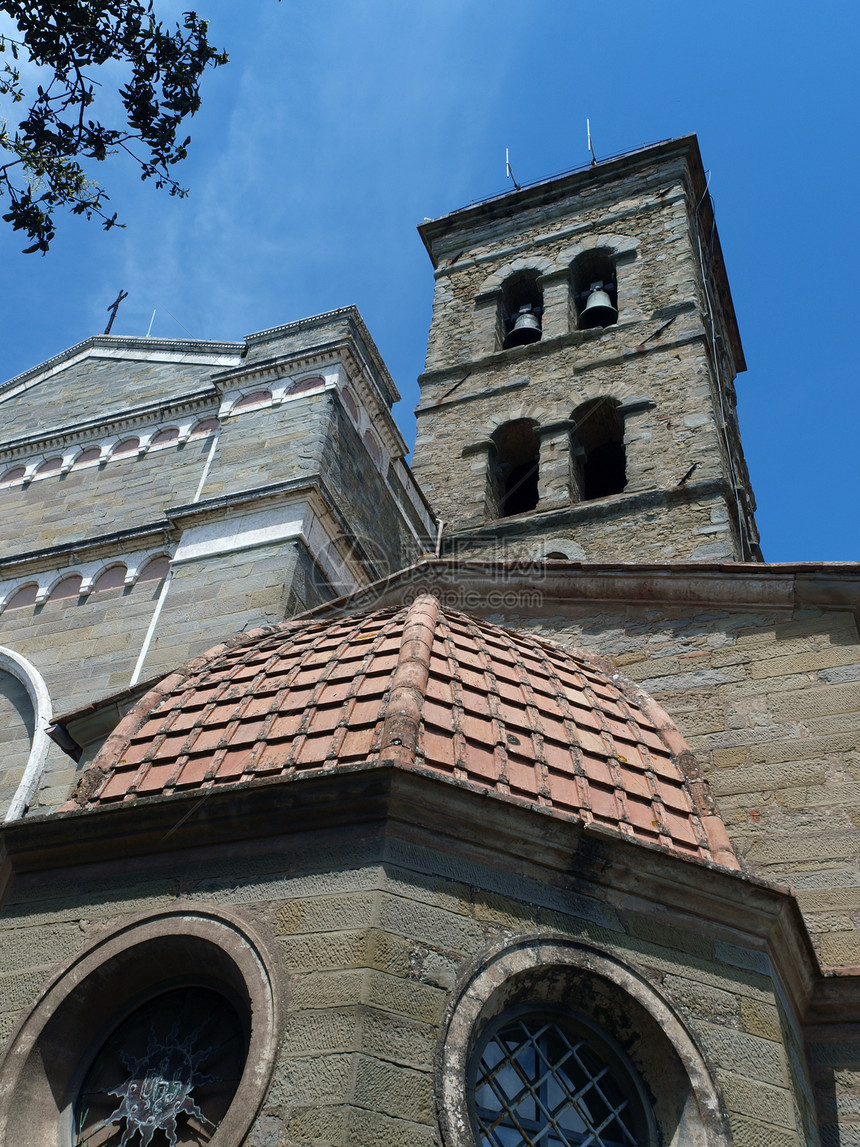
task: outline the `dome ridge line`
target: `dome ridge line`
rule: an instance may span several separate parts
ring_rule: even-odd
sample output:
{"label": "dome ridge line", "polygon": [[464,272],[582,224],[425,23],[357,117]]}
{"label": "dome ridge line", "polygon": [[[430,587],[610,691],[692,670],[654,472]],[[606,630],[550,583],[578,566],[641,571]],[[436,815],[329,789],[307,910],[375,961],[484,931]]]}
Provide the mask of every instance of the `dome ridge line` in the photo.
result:
{"label": "dome ridge line", "polygon": [[425,594],[416,598],[409,608],[404,623],[397,663],[392,679],[390,693],[383,724],[380,750],[383,756],[390,756],[399,764],[414,764],[421,717],[429,676],[431,652],[441,604],[435,596]]}
{"label": "dome ridge line", "polygon": [[[736,854],[710,788],[696,758],[675,724],[662,707],[649,694],[636,684],[625,679],[626,692],[632,693],[642,713],[650,719],[669,748],[682,775],[694,809],[698,813],[701,829],[713,860],[720,865],[740,871],[741,865]],[[621,674],[615,674],[616,679],[621,678]]]}

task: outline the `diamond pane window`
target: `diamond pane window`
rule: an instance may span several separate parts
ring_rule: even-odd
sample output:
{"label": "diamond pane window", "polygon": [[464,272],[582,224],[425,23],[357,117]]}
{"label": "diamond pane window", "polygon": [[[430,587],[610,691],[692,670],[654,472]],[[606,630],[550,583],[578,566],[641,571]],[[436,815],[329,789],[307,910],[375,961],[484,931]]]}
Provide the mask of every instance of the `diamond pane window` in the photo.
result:
{"label": "diamond pane window", "polygon": [[654,1142],[653,1123],[643,1091],[626,1056],[606,1035],[582,1019],[562,1013],[539,1011],[532,1006],[505,1013],[484,1035],[473,1058],[471,1100],[473,1126],[479,1147],[643,1147]]}
{"label": "diamond pane window", "polygon": [[120,1023],[101,1048],[86,1075],[76,1102],[73,1147],[175,1147],[208,1143],[216,1131],[238,1088],[247,1050],[247,1037],[236,1010],[224,996],[208,988],[192,986],[166,992],[145,1003]]}

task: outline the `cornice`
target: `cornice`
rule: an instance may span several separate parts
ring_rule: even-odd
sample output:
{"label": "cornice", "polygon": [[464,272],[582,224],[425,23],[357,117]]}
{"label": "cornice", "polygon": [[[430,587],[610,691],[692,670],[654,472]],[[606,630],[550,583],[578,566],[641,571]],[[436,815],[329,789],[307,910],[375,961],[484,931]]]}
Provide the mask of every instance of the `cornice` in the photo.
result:
{"label": "cornice", "polygon": [[399,400],[401,396],[359,311],[355,305],[348,306],[298,320],[246,336],[246,344],[248,348],[304,330],[312,329],[340,319],[347,319],[352,329],[346,337],[361,342],[376,374],[382,383],[381,396],[387,406]]}
{"label": "cornice", "polygon": [[594,604],[690,609],[763,610],[789,613],[795,609],[853,610],[860,621],[860,563],[804,563],[796,564],[679,562],[663,563],[586,563],[562,561],[490,561],[450,558],[427,558],[355,593],[311,609],[299,617],[357,612],[373,603],[375,609],[412,600],[417,589],[454,602],[468,592],[471,612],[481,614],[481,598],[494,594],[494,604],[486,606],[491,613],[499,614],[497,596],[500,585],[513,594],[518,590],[539,591],[544,609],[556,614]]}
{"label": "cornice", "polygon": [[0,403],[12,396],[86,357],[121,359],[155,358],[159,361],[174,361],[178,363],[218,366],[225,356],[238,356],[244,352],[244,343],[183,339],[170,339],[99,335],[95,334],[22,373],[0,384]]}
{"label": "cornice", "polygon": [[584,895],[619,912],[647,912],[667,921],[667,947],[671,948],[672,922],[706,931],[731,967],[733,946],[746,947],[770,960],[798,1015],[802,1015],[820,971],[793,894],[763,880],[704,861],[679,857],[666,848],[637,841],[609,829],[591,826],[505,794],[489,793],[467,781],[404,768],[386,759],[375,760],[271,780],[261,779],[182,794],[147,798],[84,810],[23,818],[4,827],[2,835],[10,875],[91,865],[100,867],[131,858],[163,855],[167,835],[173,852],[218,846],[315,833],[336,833],[339,839],[351,828],[409,841],[410,849],[444,855],[448,864],[476,866],[487,871],[514,871],[526,881],[544,887],[550,902],[573,892],[570,912],[575,915],[574,899]]}
{"label": "cornice", "polygon": [[[608,345],[625,334],[635,334],[639,328],[644,337],[634,344],[612,349],[602,357],[590,357],[574,363],[571,368],[577,376],[593,370],[612,368],[649,354],[666,354],[690,344],[707,342],[705,329],[696,313],[697,328],[680,333],[674,338],[655,338],[654,326],[658,326],[658,335],[666,327],[662,312],[654,315],[616,324],[609,327],[570,332],[516,348],[494,351],[477,359],[461,361],[424,372],[418,379],[420,388],[450,382],[453,376],[460,375],[467,370],[472,377],[507,364],[513,369],[525,370],[530,360],[558,354],[561,350],[576,349],[605,337]],[[416,414],[423,414],[431,410],[469,400],[469,394],[448,402],[438,401],[422,394],[421,403],[416,409]],[[698,312],[695,303],[686,302],[675,309],[675,314]],[[487,391],[477,392],[473,397],[484,397]]]}
{"label": "cornice", "polygon": [[0,577],[9,578],[22,577],[46,568],[64,568],[83,560],[93,560],[101,556],[110,557],[119,549],[125,552],[132,544],[141,549],[148,541],[152,545],[166,545],[175,540],[168,519],[160,518],[136,527],[102,534],[97,537],[79,538],[63,544],[17,554],[0,560]]}
{"label": "cornice", "polygon": [[23,436],[0,444],[0,456],[12,458],[23,453],[30,453],[35,449],[63,444],[73,439],[79,441],[126,429],[135,429],[139,423],[168,418],[209,406],[213,406],[213,413],[217,413],[218,393],[212,385],[185,394],[107,413],[78,422],[52,428],[34,435]]}

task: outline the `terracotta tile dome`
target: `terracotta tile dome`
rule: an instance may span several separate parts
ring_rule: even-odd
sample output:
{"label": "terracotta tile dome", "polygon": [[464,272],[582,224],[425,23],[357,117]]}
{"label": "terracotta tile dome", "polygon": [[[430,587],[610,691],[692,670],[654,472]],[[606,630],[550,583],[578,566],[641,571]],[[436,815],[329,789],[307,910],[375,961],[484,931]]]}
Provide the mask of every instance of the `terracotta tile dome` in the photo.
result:
{"label": "terracotta tile dome", "polygon": [[606,665],[578,651],[511,632],[440,607],[438,600],[425,594],[408,607],[345,618],[291,622],[232,638],[163,680],[121,721],[81,780],[69,807],[89,807],[376,761],[422,770],[580,820],[594,822],[687,856],[740,867],[690,750],[665,711]]}

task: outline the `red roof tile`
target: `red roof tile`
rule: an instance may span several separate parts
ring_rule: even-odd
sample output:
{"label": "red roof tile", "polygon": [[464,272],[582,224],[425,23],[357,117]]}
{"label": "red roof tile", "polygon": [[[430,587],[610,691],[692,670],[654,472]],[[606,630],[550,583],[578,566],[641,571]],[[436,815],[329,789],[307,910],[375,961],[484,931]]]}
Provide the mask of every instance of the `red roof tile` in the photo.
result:
{"label": "red roof tile", "polygon": [[433,771],[516,800],[612,827],[632,837],[735,868],[739,865],[692,754],[666,713],[639,689],[591,661],[586,654],[502,629],[441,608],[435,598],[424,596],[406,608],[323,623],[298,621],[242,635],[218,646],[157,686],[121,721],[90,767],[105,774],[100,788],[89,798],[83,784],[79,803],[90,806],[242,781],[372,759]]}

